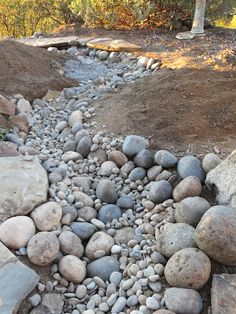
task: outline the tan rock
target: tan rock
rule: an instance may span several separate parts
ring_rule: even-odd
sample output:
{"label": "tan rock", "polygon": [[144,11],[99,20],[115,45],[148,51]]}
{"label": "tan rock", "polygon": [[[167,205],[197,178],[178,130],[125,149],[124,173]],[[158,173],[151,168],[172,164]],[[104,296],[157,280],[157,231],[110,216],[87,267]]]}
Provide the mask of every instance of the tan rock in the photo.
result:
{"label": "tan rock", "polygon": [[85,279],[86,275],[86,268],[84,264],[78,257],[71,255],[66,255],[60,260],[59,265],[59,271],[60,273],[66,280],[71,281],[75,283],[79,283],[83,281]]}
{"label": "tan rock", "polygon": [[16,216],[18,217],[13,217],[8,219],[1,224],[0,227],[0,240],[8,247],[12,249],[18,249],[25,246],[33,235],[34,235],[36,230],[35,227],[34,223],[32,219],[26,216]]}
{"label": "tan rock", "polygon": [[202,190],[202,186],[200,181],[197,177],[191,176],[189,176],[185,178],[174,188],[173,193],[173,197],[176,202],[179,202],[185,198],[190,197],[198,196],[200,195]]}
{"label": "tan rock", "polygon": [[129,241],[134,239],[135,237],[135,232],[134,228],[130,227],[125,227],[116,231],[114,238],[116,244],[127,244]]}
{"label": "tan rock", "polygon": [[87,43],[87,47],[91,48],[104,50],[109,51],[120,51],[131,52],[141,50],[141,47],[135,44],[127,42],[128,41],[122,40],[114,40],[110,38],[98,38],[93,40],[92,40]]}
{"label": "tan rock", "polygon": [[28,120],[26,116],[25,116],[14,115],[9,118],[9,125],[11,128],[16,127],[21,131],[25,133],[28,133],[29,129],[29,125]]}
{"label": "tan rock", "polygon": [[186,248],[179,251],[172,256],[168,261],[165,267],[165,277],[168,283],[172,286],[182,288],[191,288],[196,290],[200,290],[207,282],[209,278],[211,270],[211,263],[207,255],[198,249],[194,248]]}
{"label": "tan rock", "polygon": [[199,248],[212,258],[220,263],[227,265],[232,265],[236,266],[236,210],[230,207],[222,206],[214,206],[209,209],[203,216],[198,225],[196,229],[195,236],[195,240]]}
{"label": "tan rock", "polygon": [[17,145],[13,143],[6,141],[0,141],[0,157],[17,156],[20,154],[17,151]]}
{"label": "tan rock", "polygon": [[80,258],[83,254],[84,252],[84,248],[82,244],[81,240],[77,235],[70,231],[65,231],[60,234],[59,239],[61,251],[66,254],[76,256]]}
{"label": "tan rock", "polygon": [[86,257],[90,259],[90,260],[94,260],[96,255],[96,252],[102,250],[104,251],[104,255],[109,255],[114,242],[113,238],[104,232],[100,231],[93,234],[93,235],[90,239],[85,249],[85,253]]}
{"label": "tan rock", "polygon": [[128,162],[128,159],[122,152],[118,151],[112,151],[108,153],[108,160],[111,161],[112,161],[116,163],[118,167],[122,167],[124,164]]}
{"label": "tan rock", "polygon": [[54,202],[47,202],[35,208],[31,213],[31,217],[34,221],[37,228],[41,231],[49,231],[59,224],[62,216],[62,209],[60,205],[58,203]]}

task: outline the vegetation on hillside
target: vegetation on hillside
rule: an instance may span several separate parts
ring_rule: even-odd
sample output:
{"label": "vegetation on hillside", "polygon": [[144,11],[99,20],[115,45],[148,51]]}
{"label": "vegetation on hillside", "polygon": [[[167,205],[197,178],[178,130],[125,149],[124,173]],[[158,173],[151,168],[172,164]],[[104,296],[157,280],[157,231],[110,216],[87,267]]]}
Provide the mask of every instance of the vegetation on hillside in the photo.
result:
{"label": "vegetation on hillside", "polygon": [[[190,23],[194,10],[195,0],[104,0],[0,0],[0,36],[12,36],[16,37],[32,35],[34,32],[39,31],[45,32],[50,31],[55,27],[59,25],[66,25],[74,23],[83,23],[89,27],[96,27],[100,26],[108,28],[126,28],[135,27],[139,28],[148,27],[166,27],[170,28],[177,22]],[[221,21],[230,20],[231,14],[236,6],[236,0],[208,0],[207,16],[216,19],[220,18]]]}

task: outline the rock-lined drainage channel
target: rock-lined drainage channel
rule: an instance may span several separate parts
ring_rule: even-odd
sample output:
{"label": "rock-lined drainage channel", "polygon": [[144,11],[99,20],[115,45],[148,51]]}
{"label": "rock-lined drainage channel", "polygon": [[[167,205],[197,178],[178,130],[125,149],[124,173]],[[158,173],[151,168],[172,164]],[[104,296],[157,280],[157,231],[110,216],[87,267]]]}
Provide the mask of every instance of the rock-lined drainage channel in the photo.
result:
{"label": "rock-lined drainage channel", "polygon": [[[228,183],[226,167],[235,165],[232,157],[223,162],[216,154],[207,154],[202,161],[193,156],[186,156],[179,159],[170,152],[162,150],[153,153],[149,148],[148,140],[140,136],[132,135],[122,138],[116,138],[96,131],[96,123],[88,121],[96,114],[92,101],[102,93],[115,90],[117,86],[150,74],[160,64],[153,66],[156,61],[142,58],[138,61],[131,53],[113,53],[72,47],[66,52],[78,58],[66,64],[66,74],[80,80],[78,87],[63,90],[54,100],[36,99],[30,104],[19,95],[11,99],[20,114],[27,116],[31,128],[28,135],[16,129],[5,137],[10,142],[3,145],[12,157],[0,157],[0,179],[4,187],[0,194],[2,220],[7,219],[0,225],[0,240],[20,256],[27,256],[31,263],[38,266],[50,265],[51,277],[47,282],[40,279],[36,291],[28,298],[31,314],[45,313],[101,314],[105,313],[158,314],[188,313],[199,314],[203,308],[202,290],[210,278],[211,270],[211,258],[226,265],[236,265],[235,240],[236,211],[230,207],[214,207],[201,195],[206,175],[210,184],[217,183],[218,173],[224,174]],[[213,287],[215,312],[222,313],[219,291]],[[227,301],[227,313],[233,313],[230,300]],[[48,48],[53,53],[60,53],[54,48]],[[219,284],[219,277],[215,277],[215,285]],[[19,303],[23,296],[19,295]]]}

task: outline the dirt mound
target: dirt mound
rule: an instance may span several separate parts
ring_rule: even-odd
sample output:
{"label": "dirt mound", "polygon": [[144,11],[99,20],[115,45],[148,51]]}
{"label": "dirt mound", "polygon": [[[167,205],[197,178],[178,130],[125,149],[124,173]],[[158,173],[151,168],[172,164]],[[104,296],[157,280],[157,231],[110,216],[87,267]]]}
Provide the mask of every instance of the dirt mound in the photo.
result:
{"label": "dirt mound", "polygon": [[[100,129],[119,135],[132,134],[139,134],[149,137],[153,148],[168,148],[177,153],[189,149],[193,152],[203,152],[200,147],[205,148],[209,151],[209,147],[218,144],[220,148],[222,143],[230,150],[230,140],[235,147],[236,127],[236,73],[232,70],[222,72],[206,69],[190,69],[184,68],[175,70],[167,69],[163,69],[150,77],[129,85],[116,93],[114,97],[106,96],[97,102],[97,114],[95,119],[100,127]],[[191,147],[194,142],[195,148]],[[105,124],[105,128],[101,128]]]}
{"label": "dirt mound", "polygon": [[25,45],[11,40],[4,40],[0,42],[0,67],[1,71],[0,80],[0,94],[7,95],[11,95],[19,93],[31,100],[38,97],[42,97],[46,93],[48,89],[59,90],[65,87],[71,86],[75,83],[62,75],[63,68],[61,64],[63,60],[55,56],[51,53],[43,49],[31,47]]}

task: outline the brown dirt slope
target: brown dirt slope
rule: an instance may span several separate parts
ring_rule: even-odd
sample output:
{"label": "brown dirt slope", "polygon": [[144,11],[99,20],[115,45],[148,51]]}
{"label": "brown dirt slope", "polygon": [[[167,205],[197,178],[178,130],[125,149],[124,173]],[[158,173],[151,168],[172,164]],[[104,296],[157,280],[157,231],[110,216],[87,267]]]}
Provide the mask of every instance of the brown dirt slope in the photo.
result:
{"label": "brown dirt slope", "polygon": [[35,98],[44,96],[48,89],[59,90],[65,87],[72,86],[73,82],[59,73],[63,68],[61,64],[60,64],[62,60],[57,58],[51,53],[43,49],[39,48],[30,47],[20,43],[15,42],[11,40],[2,40],[0,43],[0,67],[1,71],[0,80],[0,94],[7,95],[11,95],[19,93],[31,100]]}
{"label": "brown dirt slope", "polygon": [[118,135],[133,134],[139,134],[149,137],[153,148],[168,148],[177,152],[188,149],[192,144],[205,146],[224,143],[230,149],[230,140],[235,146],[236,128],[236,74],[234,70],[220,71],[209,69],[191,69],[187,68],[177,69],[166,69],[161,70],[150,77],[138,81],[122,89],[118,90],[117,94],[112,97],[109,95],[97,101],[97,114],[95,119],[100,127],[105,124],[106,126],[104,130]]}

